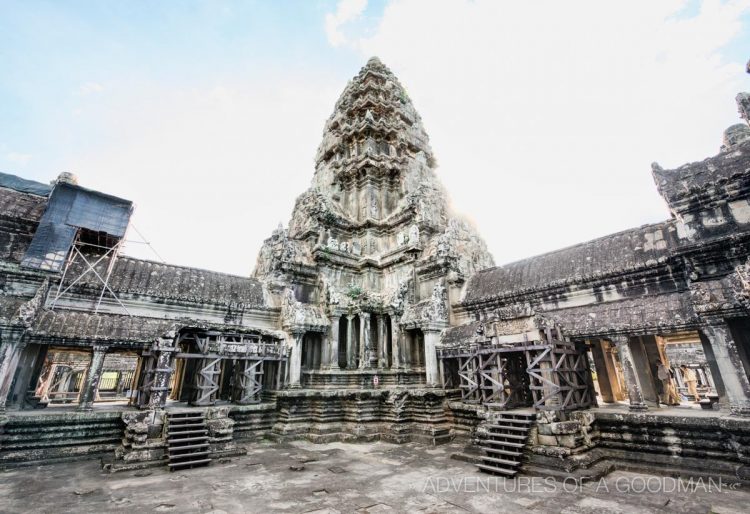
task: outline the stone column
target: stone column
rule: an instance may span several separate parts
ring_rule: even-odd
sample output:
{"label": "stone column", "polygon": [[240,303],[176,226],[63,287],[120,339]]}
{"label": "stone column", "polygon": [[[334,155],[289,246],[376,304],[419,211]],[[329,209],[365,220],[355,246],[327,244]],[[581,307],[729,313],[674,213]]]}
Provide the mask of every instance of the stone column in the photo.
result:
{"label": "stone column", "polygon": [[719,398],[718,402],[720,408],[727,410],[730,408],[729,401],[719,368],[717,364],[712,345],[704,331],[698,331],[702,348],[704,352],[705,358],[709,368],[714,389]]}
{"label": "stone column", "polygon": [[356,361],[354,353],[354,315],[347,315],[347,366],[346,364],[347,369],[354,369]]}
{"label": "stone column", "polygon": [[442,385],[439,382],[439,369],[436,349],[440,338],[441,330],[432,328],[423,329],[424,337],[424,342],[425,366],[427,386],[430,387],[437,387]]}
{"label": "stone column", "polygon": [[593,340],[591,346],[591,350],[597,375],[597,380],[602,401],[606,403],[612,403],[615,401],[614,394],[612,390],[612,378],[609,374],[605,359],[607,358],[602,348],[601,340]]}
{"label": "stone column", "polygon": [[629,343],[629,337],[620,335],[609,338],[617,348],[618,354],[622,367],[627,388],[630,406],[630,410],[634,410],[639,411],[648,409],[643,396],[637,374],[634,366],[634,362]]}
{"label": "stone column", "polygon": [[360,313],[360,319],[360,359],[359,368],[361,369],[369,367],[369,324],[370,313]]}
{"label": "stone column", "polygon": [[735,415],[744,416],[750,416],[750,382],[738,352],[737,344],[729,328],[723,320],[713,320],[700,329],[710,343],[730,407],[730,412]]}
{"label": "stone column", "polygon": [[378,367],[382,369],[386,368],[388,363],[387,360],[387,346],[388,342],[387,333],[387,328],[385,320],[385,316],[381,314],[377,316],[378,330]]}
{"label": "stone column", "polygon": [[322,335],[316,333],[311,339],[308,344],[309,344],[312,357],[312,360],[309,365],[309,369],[319,369],[321,364],[323,348],[324,341]]}
{"label": "stone column", "polygon": [[97,395],[105,358],[108,349],[108,345],[95,344],[92,349],[92,357],[84,378],[82,382],[82,386],[79,398],[79,402],[78,411],[90,411]]}
{"label": "stone column", "polygon": [[176,350],[173,338],[160,338],[152,349],[156,357],[155,367],[153,370],[153,380],[149,388],[150,389],[149,400],[147,406],[149,410],[161,409],[165,406],[169,390],[170,381],[174,370],[173,365],[173,357]]}
{"label": "stone column", "polygon": [[3,331],[0,343],[0,413],[5,411],[7,400],[11,387],[20,357],[26,345],[21,333]]}
{"label": "stone column", "polygon": [[399,316],[391,315],[391,341],[392,349],[391,347],[392,357],[392,368],[398,369],[401,368],[402,334],[399,322]]}
{"label": "stone column", "polygon": [[292,349],[289,361],[289,387],[296,388],[300,387],[301,369],[302,340],[304,336],[304,332],[296,332],[292,334],[293,336]]}
{"label": "stone column", "polygon": [[331,328],[329,332],[329,360],[327,365],[331,370],[339,370],[339,339],[340,317],[338,314],[331,317]]}

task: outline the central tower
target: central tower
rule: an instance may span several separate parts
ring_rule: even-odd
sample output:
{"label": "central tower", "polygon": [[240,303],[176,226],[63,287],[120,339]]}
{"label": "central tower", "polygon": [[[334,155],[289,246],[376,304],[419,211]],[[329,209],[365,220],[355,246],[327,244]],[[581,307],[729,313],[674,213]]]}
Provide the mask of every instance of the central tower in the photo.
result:
{"label": "central tower", "polygon": [[301,364],[302,370],[350,370],[387,369],[425,373],[428,384],[435,372],[427,333],[441,329],[450,321],[449,300],[458,300],[465,279],[479,270],[494,265],[490,255],[470,224],[456,217],[449,208],[446,195],[435,174],[436,163],[419,116],[402,85],[388,68],[373,56],[345,88],[326,124],[315,161],[316,165],[311,187],[297,199],[288,228],[279,227],[264,243],[253,275],[264,280],[279,299],[285,331],[302,335]]}

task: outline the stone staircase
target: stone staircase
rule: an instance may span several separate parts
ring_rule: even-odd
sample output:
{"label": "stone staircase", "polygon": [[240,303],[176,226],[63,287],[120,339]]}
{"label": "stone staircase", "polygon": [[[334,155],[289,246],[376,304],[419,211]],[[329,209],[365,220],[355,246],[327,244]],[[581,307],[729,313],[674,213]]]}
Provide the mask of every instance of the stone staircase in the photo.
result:
{"label": "stone staircase", "polygon": [[173,471],[208,465],[211,462],[208,431],[204,412],[191,411],[187,412],[172,412],[168,414],[167,455],[169,470]]}
{"label": "stone staircase", "polygon": [[476,444],[482,452],[476,465],[483,472],[502,475],[508,477],[513,477],[518,474],[522,461],[524,449],[528,441],[531,429],[535,421],[535,414],[510,411],[494,413],[490,418],[478,427]]}

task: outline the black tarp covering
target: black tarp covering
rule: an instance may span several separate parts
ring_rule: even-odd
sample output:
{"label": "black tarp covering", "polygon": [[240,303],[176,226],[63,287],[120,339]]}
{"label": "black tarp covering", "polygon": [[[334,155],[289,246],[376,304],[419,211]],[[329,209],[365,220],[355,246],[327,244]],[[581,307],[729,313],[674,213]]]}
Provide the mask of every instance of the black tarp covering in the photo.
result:
{"label": "black tarp covering", "polygon": [[46,209],[40,221],[38,228],[22,262],[22,266],[53,271],[60,271],[64,264],[65,259],[74,241],[78,229],[85,229],[95,232],[105,233],[113,238],[122,238],[125,234],[133,208],[132,202],[67,183],[58,183],[53,189]]}

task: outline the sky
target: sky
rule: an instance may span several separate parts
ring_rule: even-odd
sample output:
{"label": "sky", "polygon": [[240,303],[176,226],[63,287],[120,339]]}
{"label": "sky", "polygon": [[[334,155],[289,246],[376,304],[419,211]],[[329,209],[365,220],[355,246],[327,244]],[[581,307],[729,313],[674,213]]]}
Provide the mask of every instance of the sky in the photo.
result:
{"label": "sky", "polygon": [[76,1],[0,0],[0,171],[47,183],[63,171],[75,172],[81,185],[135,201],[136,209],[126,254],[243,275],[252,272],[261,243],[279,223],[287,224],[296,198],[310,185],[323,126],[344,86],[374,54],[397,75],[420,113],[439,166],[436,172],[448,191],[455,210],[473,221],[499,265],[670,217],[650,175],[652,161],[668,169],[717,154],[724,128],[739,121],[734,96],[750,89],[750,75],[743,72],[750,55],[750,1],[592,1],[406,0]]}

